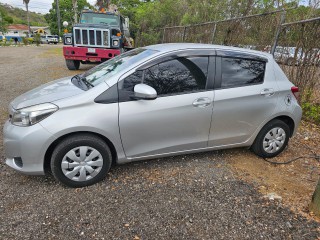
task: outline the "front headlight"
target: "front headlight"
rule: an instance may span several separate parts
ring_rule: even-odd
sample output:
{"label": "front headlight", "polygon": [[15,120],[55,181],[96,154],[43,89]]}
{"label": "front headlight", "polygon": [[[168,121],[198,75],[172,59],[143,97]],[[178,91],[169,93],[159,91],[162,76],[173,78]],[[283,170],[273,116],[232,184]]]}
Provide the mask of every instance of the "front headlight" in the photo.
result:
{"label": "front headlight", "polygon": [[113,40],[113,46],[118,46],[119,42],[119,40]]}
{"label": "front headlight", "polygon": [[69,37],[65,37],[65,44],[72,44],[72,37],[71,36]]}
{"label": "front headlight", "polygon": [[45,103],[43,104],[36,105],[29,107],[23,108],[18,110],[12,109],[11,118],[11,120],[10,120],[13,125],[27,127],[25,126],[30,126],[35,124],[39,122],[53,113],[59,109],[56,105],[49,103]]}

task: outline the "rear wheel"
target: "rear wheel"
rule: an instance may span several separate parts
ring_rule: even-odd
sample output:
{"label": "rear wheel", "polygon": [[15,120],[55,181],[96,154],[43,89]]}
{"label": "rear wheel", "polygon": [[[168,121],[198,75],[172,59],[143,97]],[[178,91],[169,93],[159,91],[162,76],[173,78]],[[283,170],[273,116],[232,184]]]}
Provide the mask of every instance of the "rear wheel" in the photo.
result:
{"label": "rear wheel", "polygon": [[63,184],[69,187],[82,187],[91,185],[103,180],[106,176],[111,166],[112,160],[111,152],[107,144],[101,138],[87,134],[83,134],[81,135],[74,135],[63,140],[54,150],[51,159],[51,169],[54,177]]}
{"label": "rear wheel", "polygon": [[78,60],[66,60],[66,65],[69,70],[78,70],[80,66],[80,61]]}
{"label": "rear wheel", "polygon": [[290,129],[287,124],[280,120],[272,120],[263,127],[256,138],[251,148],[255,154],[261,157],[266,158],[271,158],[276,156],[282,152],[288,144],[290,133]]}

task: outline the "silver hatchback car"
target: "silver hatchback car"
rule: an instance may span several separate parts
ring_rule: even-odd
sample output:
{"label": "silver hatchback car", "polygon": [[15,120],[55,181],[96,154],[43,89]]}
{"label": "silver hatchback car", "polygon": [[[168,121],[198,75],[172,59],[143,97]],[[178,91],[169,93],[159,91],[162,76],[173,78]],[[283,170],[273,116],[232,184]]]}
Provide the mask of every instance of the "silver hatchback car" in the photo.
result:
{"label": "silver hatchback car", "polygon": [[70,187],[81,187],[90,185],[102,180],[107,174],[113,163],[125,163],[145,159],[220,149],[239,147],[249,147],[259,156],[265,158],[276,156],[284,150],[290,137],[294,135],[301,119],[302,111],[297,101],[299,90],[287,78],[271,55],[261,52],[223,46],[199,44],[164,44],[139,48],[125,53],[99,65],[82,74],[62,79],[43,85],[24,94],[12,101],[9,108],[10,116],[4,127],[4,142],[7,165],[25,174],[44,174],[48,168],[57,180]]}

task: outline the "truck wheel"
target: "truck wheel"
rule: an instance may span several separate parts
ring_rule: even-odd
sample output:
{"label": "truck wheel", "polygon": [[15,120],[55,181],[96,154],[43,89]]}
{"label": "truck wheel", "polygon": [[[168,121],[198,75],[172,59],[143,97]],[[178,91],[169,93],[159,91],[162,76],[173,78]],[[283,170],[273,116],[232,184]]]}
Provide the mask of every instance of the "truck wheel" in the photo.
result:
{"label": "truck wheel", "polygon": [[80,66],[80,61],[78,60],[66,60],[66,64],[68,69],[71,70],[78,70]]}

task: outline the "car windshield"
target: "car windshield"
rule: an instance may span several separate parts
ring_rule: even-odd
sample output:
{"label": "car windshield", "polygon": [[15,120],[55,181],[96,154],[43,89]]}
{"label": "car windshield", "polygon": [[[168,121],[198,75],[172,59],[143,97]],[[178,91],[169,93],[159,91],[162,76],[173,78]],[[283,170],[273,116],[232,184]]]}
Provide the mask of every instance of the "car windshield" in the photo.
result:
{"label": "car windshield", "polygon": [[83,13],[81,16],[81,23],[100,24],[104,24],[118,26],[119,24],[119,17],[118,15],[114,15],[102,13]]}
{"label": "car windshield", "polygon": [[129,69],[135,63],[139,61],[156,53],[158,51],[147,49],[142,48],[138,48],[130,51],[115,57],[95,67],[84,73],[80,76],[85,78],[87,82],[94,86],[98,85],[100,83],[105,80],[126,69]]}

